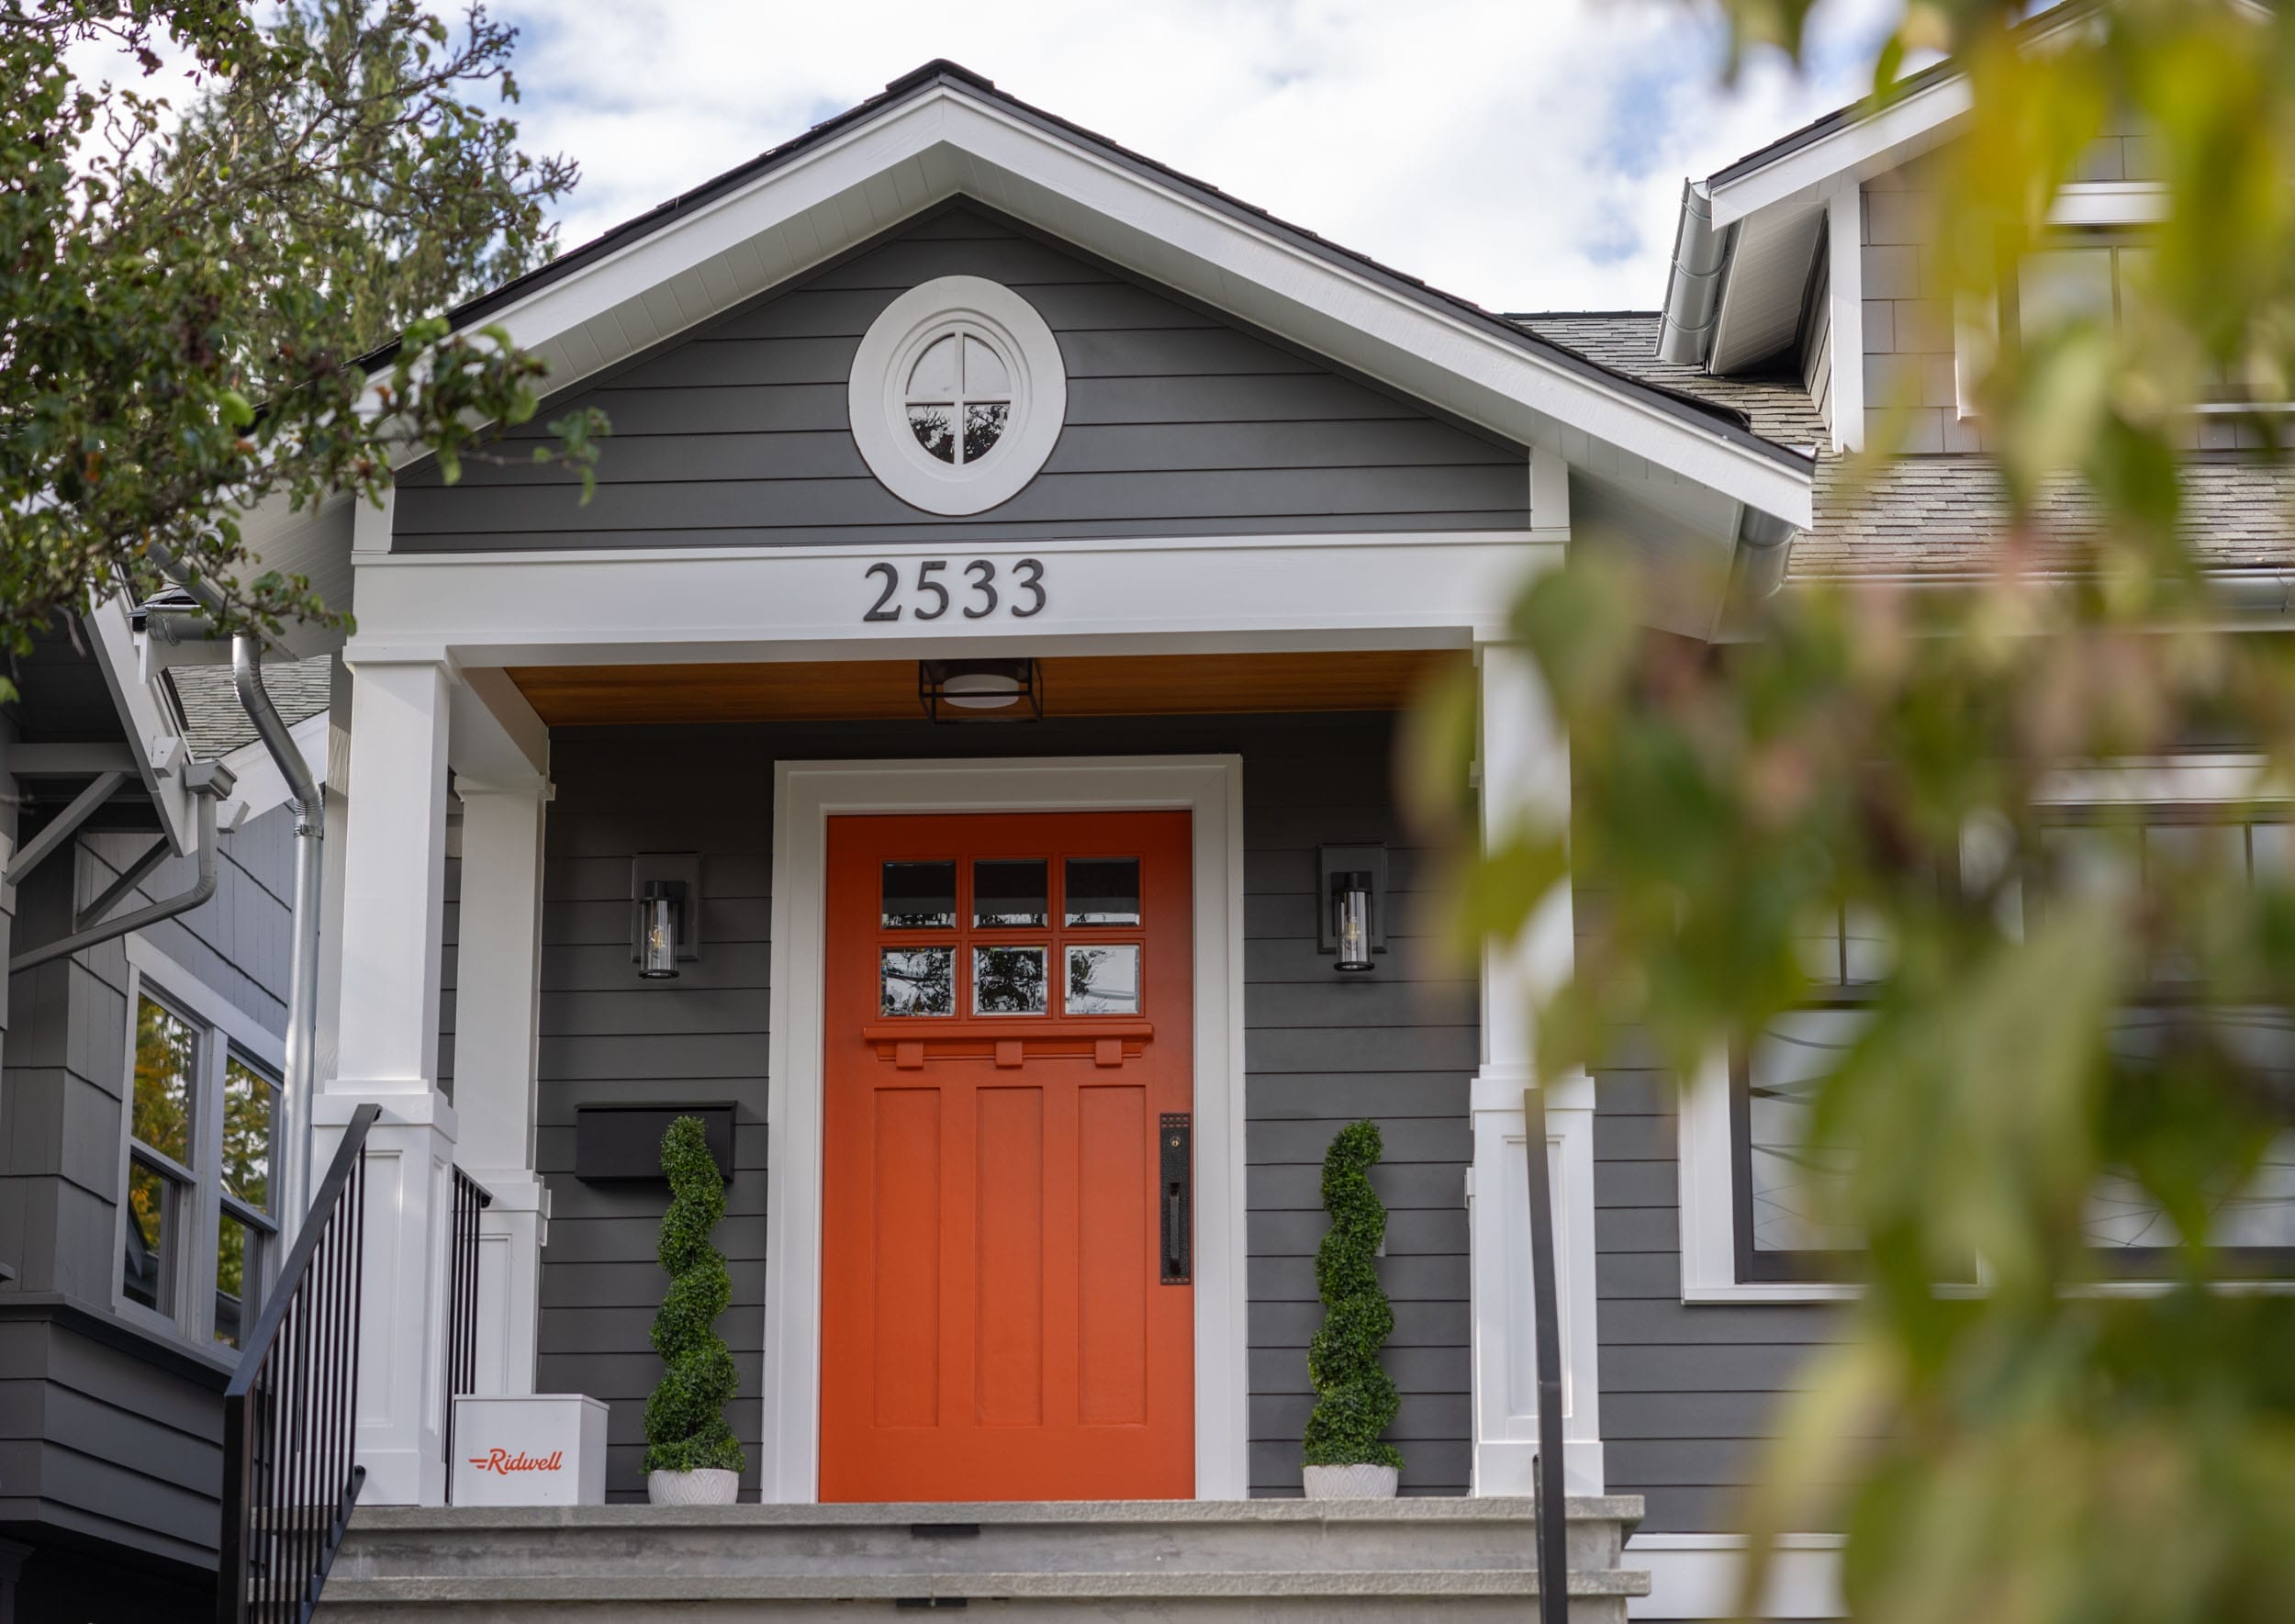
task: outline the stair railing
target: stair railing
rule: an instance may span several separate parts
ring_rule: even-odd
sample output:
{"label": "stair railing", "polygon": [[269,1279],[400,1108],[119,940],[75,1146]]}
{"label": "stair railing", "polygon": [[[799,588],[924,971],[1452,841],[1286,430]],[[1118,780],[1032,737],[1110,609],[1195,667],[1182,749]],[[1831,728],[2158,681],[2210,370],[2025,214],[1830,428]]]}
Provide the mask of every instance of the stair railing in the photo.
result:
{"label": "stair railing", "polygon": [[310,1618],[366,1473],[354,1462],[363,1274],[365,1142],[381,1107],[368,1103],[356,1110],[250,1335],[225,1395],[221,1544],[216,1615],[218,1624],[305,1624]]}
{"label": "stair railing", "polygon": [[1536,1548],[1540,1624],[1566,1624],[1568,1613],[1567,1516],[1558,1298],[1546,1112],[1542,1087],[1531,1086],[1524,1091],[1534,1327],[1533,1368],[1538,1406],[1538,1450],[1533,1462],[1533,1527]]}
{"label": "stair railing", "polygon": [[475,1390],[477,1342],[479,1249],[483,1212],[492,1204],[491,1193],[457,1165],[453,1172],[444,1409],[442,1430],[446,1473],[445,1500],[452,1504],[454,1461],[455,1399]]}

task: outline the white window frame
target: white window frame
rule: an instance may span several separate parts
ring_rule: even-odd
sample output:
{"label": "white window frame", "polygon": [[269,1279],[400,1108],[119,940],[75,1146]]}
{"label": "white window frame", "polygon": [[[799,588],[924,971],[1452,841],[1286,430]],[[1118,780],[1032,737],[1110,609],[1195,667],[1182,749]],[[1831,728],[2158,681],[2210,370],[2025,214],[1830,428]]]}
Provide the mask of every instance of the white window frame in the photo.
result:
{"label": "white window frame", "polygon": [[[927,512],[946,516],[975,515],[1009,500],[1032,481],[1049,457],[1065,422],[1066,371],[1058,342],[1036,308],[1013,290],[983,278],[956,274],[926,281],[895,298],[868,328],[856,351],[848,381],[848,417],[856,445],[872,473],[893,495]],[[984,340],[1006,366],[1011,389],[1009,420],[993,447],[976,464],[943,464],[919,444],[909,424],[910,374],[930,345],[951,334],[968,334]],[[961,439],[962,420],[952,426]]]}
{"label": "white window frame", "polygon": [[[239,1350],[215,1341],[214,1255],[226,1206],[220,1175],[226,1064],[234,1056],[274,1084],[274,1164],[277,1155],[278,1103],[285,1085],[284,1041],[142,935],[132,934],[124,940],[128,963],[121,1064],[121,1106],[111,1298],[118,1316],[148,1331],[185,1341],[218,1360],[234,1361]],[[174,1312],[158,1312],[125,1295],[125,1261],[129,1231],[129,1177],[139,1154],[133,1132],[134,1082],[140,1004],[147,996],[185,1022],[198,1035],[191,1105],[192,1164],[185,1168],[148,1147],[140,1157],[159,1159],[191,1185],[182,1233],[170,1238]],[[274,1272],[285,1238],[283,1215],[258,1213],[233,1198],[231,1215],[264,1233],[260,1269],[266,1287]]]}
{"label": "white window frame", "polygon": [[1194,1155],[1194,1497],[1210,1501],[1247,1498],[1249,1487],[1244,1110],[1241,756],[1198,756],[778,762],[775,774],[768,1052],[766,1323],[762,1389],[764,1503],[809,1504],[818,1501],[823,1106],[823,946],[825,939],[827,822],[834,815],[891,813],[1182,809],[1192,813]]}
{"label": "white window frame", "polygon": [[[1730,1067],[1726,1054],[1716,1052],[1681,1086],[1677,1141],[1683,1301],[1688,1304],[1843,1302],[1862,1296],[1862,1285],[1838,1282],[1741,1282],[1738,1277]],[[2057,773],[2043,785],[2035,798],[2040,806],[2116,804],[2136,806],[2251,805],[2295,802],[2295,788],[2267,778],[2267,759],[2246,752],[2112,762]],[[2092,1294],[2150,1294],[2169,1289],[2164,1281],[2099,1281],[2081,1289]],[[2221,1282],[2215,1289],[2230,1292],[2295,1293],[2295,1279]],[[1972,831],[1963,838],[1964,856],[1973,860],[1982,836]],[[1980,1285],[1939,1287],[1945,1294],[1983,1289]]]}

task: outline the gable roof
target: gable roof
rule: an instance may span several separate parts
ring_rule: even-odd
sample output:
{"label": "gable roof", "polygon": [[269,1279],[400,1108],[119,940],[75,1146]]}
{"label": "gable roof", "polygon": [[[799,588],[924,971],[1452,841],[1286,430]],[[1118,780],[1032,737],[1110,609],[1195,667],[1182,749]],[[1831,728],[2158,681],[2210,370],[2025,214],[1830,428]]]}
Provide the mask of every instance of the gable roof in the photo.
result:
{"label": "gable roof", "polygon": [[933,61],[863,103],[613,229],[452,312],[456,327],[498,320],[552,361],[554,386],[574,384],[838,254],[946,197],[966,194],[1394,387],[1519,442],[1547,445],[1578,466],[1616,477],[1697,486],[1795,526],[1809,519],[1813,465],[1802,451],[1762,436],[1733,412],[1627,374],[1013,97],[955,62]]}

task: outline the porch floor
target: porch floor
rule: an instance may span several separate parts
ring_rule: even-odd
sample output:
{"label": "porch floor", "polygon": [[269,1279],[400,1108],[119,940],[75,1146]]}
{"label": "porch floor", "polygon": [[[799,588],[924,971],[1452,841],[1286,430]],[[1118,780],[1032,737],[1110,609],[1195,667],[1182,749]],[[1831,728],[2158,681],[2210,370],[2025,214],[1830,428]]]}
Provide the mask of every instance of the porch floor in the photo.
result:
{"label": "porch floor", "polygon": [[[371,1508],[357,1511],[325,1591],[321,1616],[331,1624],[386,1619],[502,1620],[552,1618],[692,1620],[767,1614],[780,1624],[900,1606],[1058,1618],[1175,1619],[1195,1624],[1315,1618],[1519,1619],[1539,1588],[1529,1500],[1495,1497],[1338,1501],[1272,1500],[795,1506]],[[1574,1498],[1568,1503],[1571,1616],[1584,1624],[1623,1621],[1626,1597],[1648,1593],[1648,1575],[1620,1568],[1623,1539],[1642,1514],[1638,1497]]]}

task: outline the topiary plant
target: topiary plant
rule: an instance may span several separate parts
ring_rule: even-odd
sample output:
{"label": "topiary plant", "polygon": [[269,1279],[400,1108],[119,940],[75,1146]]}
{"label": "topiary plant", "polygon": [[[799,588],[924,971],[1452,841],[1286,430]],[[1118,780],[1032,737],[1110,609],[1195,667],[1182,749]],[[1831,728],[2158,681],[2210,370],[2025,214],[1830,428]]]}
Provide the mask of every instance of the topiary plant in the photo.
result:
{"label": "topiary plant", "polygon": [[1393,1311],[1376,1276],[1374,1258],[1383,1238],[1387,1214],[1369,1182],[1368,1170],[1381,1159],[1383,1143],[1377,1124],[1364,1120],[1343,1127],[1332,1139],[1324,1162],[1321,1195],[1332,1223],[1317,1251],[1315,1273],[1327,1320],[1310,1340],[1307,1369],[1318,1399],[1304,1435],[1304,1462],[1310,1466],[1376,1465],[1401,1468],[1402,1455],[1379,1437],[1398,1412],[1396,1387],[1379,1362],[1379,1350],[1394,1329]]}
{"label": "topiary plant", "polygon": [[661,1159],[673,1195],[662,1223],[657,1256],[671,1281],[652,1328],[652,1344],[666,1364],[664,1374],[645,1406],[646,1471],[744,1470],[746,1458],[722,1412],[737,1390],[737,1373],[730,1351],[712,1327],[731,1299],[725,1261],[710,1239],[726,1207],[722,1180],[700,1118],[681,1115],[664,1135]]}

